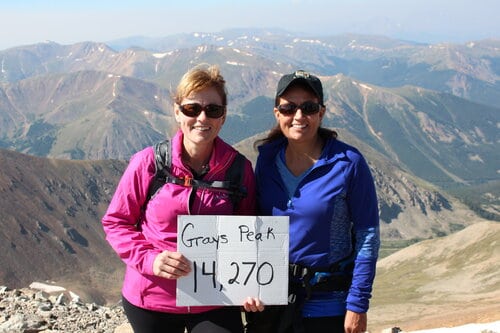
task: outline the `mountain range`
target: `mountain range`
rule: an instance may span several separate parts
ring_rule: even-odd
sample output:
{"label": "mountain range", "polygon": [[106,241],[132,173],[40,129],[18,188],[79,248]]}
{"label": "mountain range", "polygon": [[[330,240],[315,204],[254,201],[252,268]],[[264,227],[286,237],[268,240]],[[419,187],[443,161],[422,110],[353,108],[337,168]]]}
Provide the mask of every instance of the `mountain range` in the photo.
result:
{"label": "mountain range", "polygon": [[219,63],[227,80],[230,100],[228,122],[220,135],[233,144],[269,129],[275,123],[271,113],[274,87],[281,74],[300,68],[312,71],[323,79],[328,112],[323,125],[351,133],[418,176],[441,186],[480,184],[498,179],[498,163],[500,155],[494,147],[499,140],[500,70],[500,41],[490,40],[458,45],[451,44],[425,45],[389,39],[352,35],[304,39],[295,38],[291,35],[257,31],[258,35],[249,35],[239,30],[218,34],[177,35],[156,40],[156,47],[151,46],[152,41],[133,40],[136,45],[149,45],[150,49],[134,46],[117,52],[108,45],[88,42],[66,46],[50,43],[17,47],[0,52],[1,66],[0,113],[1,147],[46,157],[87,159],[127,158],[138,149],[173,132],[171,92],[180,76],[195,63]]}
{"label": "mountain range", "polygon": [[133,153],[174,133],[176,124],[173,118],[171,94],[181,75],[199,62],[219,64],[228,84],[229,111],[221,136],[255,162],[256,154],[253,144],[276,123],[272,113],[275,86],[281,75],[299,69],[309,70],[323,81],[327,111],[323,125],[339,132],[339,139],[358,147],[367,158],[375,179],[379,201],[382,237],[387,242],[407,242],[438,237],[457,232],[487,218],[500,220],[500,154],[498,149],[500,116],[500,40],[475,41],[464,44],[423,44],[372,36],[350,35],[304,38],[282,31],[237,29],[214,34],[184,34],[155,39],[138,38],[115,41],[107,44],[87,42],[64,46],[53,42],[22,46],[0,51],[0,161],[3,171],[0,177],[0,187],[3,237],[0,279],[21,288],[36,279],[56,279],[77,284],[83,294],[100,301],[107,300],[120,284],[122,266],[104,239],[100,221],[126,163]]}

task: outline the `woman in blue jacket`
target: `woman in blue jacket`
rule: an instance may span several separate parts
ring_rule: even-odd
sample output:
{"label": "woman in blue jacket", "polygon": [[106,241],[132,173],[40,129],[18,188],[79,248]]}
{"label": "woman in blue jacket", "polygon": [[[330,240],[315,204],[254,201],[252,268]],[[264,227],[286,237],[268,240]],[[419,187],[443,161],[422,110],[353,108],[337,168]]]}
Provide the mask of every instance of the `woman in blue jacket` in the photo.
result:
{"label": "woman in blue jacket", "polygon": [[367,313],[374,279],[379,247],[379,222],[377,198],[373,179],[365,159],[357,149],[338,140],[336,132],[320,127],[326,110],[324,105],[322,83],[317,77],[303,71],[297,71],[281,78],[278,84],[274,112],[278,124],[262,142],[258,142],[259,154],[256,166],[258,201],[261,215],[285,215],[290,217],[290,266],[289,283],[290,293],[288,306],[267,306],[263,312],[247,313],[247,332],[350,332],[363,332],[367,330]]}

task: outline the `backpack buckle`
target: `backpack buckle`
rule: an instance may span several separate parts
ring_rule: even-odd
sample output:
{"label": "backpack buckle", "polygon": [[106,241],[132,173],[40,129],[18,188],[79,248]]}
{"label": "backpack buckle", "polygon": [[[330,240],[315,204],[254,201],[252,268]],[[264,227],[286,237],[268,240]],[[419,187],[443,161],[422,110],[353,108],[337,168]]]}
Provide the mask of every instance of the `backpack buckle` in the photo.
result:
{"label": "backpack buckle", "polygon": [[184,178],[184,186],[189,187],[189,186],[193,186],[193,178],[186,176]]}

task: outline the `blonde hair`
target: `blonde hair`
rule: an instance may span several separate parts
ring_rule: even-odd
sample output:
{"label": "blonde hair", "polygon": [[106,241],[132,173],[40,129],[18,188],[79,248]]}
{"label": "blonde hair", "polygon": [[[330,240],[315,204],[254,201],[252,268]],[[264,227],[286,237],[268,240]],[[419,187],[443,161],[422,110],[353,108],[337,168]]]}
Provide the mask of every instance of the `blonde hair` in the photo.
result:
{"label": "blonde hair", "polygon": [[178,85],[175,93],[173,97],[174,103],[181,104],[182,100],[187,97],[192,93],[211,87],[215,88],[221,97],[223,105],[227,105],[227,91],[225,85],[225,81],[223,77],[220,73],[219,67],[216,65],[200,64],[187,72],[183,75]]}

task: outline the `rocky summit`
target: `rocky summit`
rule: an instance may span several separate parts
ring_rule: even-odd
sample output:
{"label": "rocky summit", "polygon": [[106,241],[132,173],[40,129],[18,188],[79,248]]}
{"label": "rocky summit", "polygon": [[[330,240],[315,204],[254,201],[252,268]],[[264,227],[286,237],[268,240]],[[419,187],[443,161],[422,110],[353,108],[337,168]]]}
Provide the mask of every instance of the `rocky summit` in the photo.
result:
{"label": "rocky summit", "polygon": [[2,286],[0,290],[0,333],[14,332],[29,333],[41,332],[45,333],[58,332],[84,332],[107,333],[122,332],[121,327],[129,326],[122,307],[118,305],[109,307],[98,305],[94,303],[83,303],[77,295],[64,291],[56,293],[30,288],[12,289]]}

